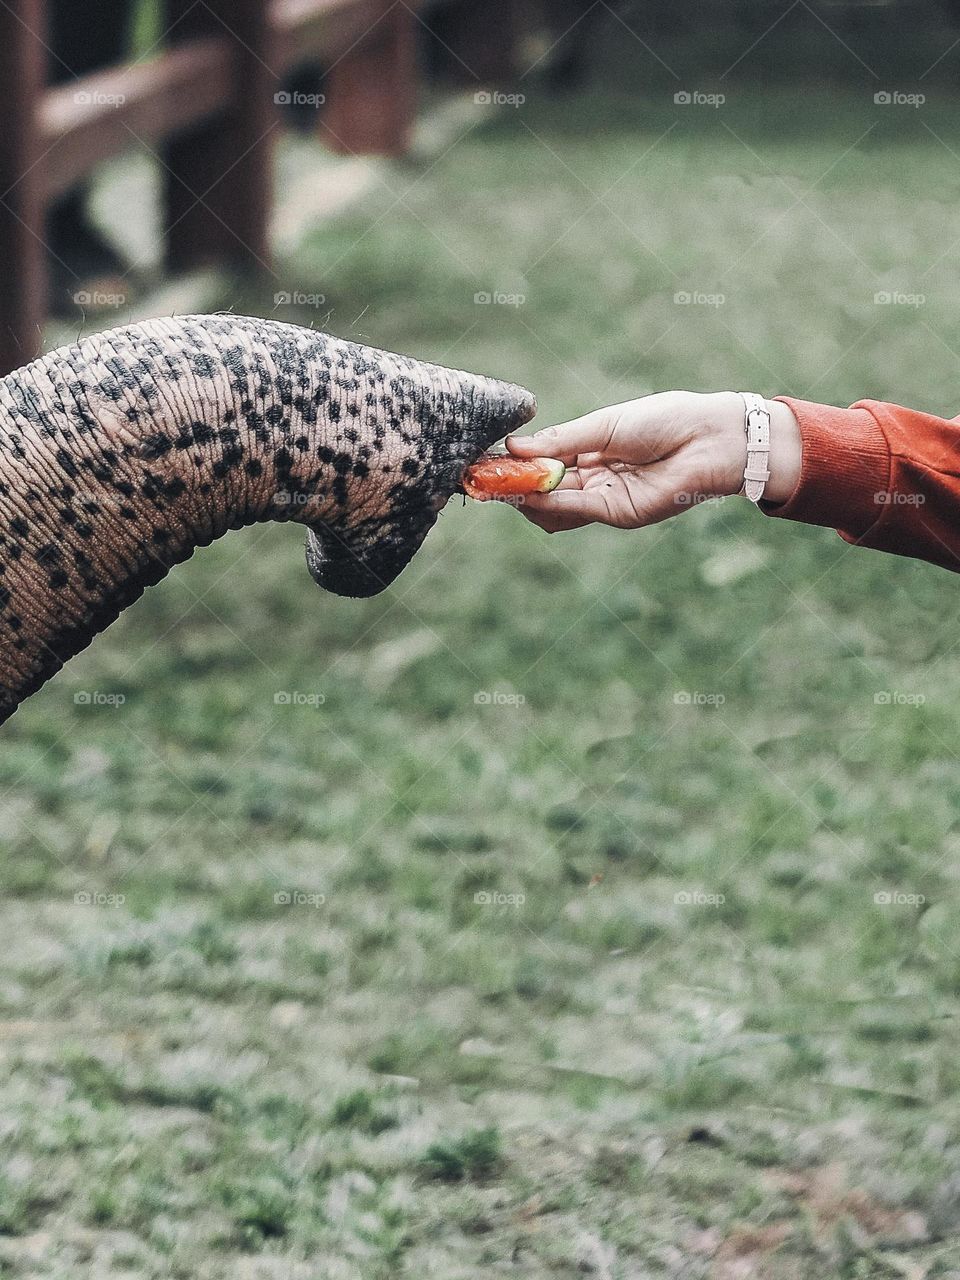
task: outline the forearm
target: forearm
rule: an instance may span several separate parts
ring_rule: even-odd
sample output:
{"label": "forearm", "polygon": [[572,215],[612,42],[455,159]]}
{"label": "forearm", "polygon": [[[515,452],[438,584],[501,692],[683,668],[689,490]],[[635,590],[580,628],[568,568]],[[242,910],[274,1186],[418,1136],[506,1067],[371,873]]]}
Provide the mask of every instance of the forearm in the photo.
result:
{"label": "forearm", "polygon": [[[766,401],[771,414],[771,448],[767,488],[761,506],[766,515],[835,528],[848,543],[931,562],[960,572],[960,423],[893,404],[863,400],[848,409],[786,397]],[[731,392],[708,397],[717,421],[724,423],[723,448],[728,459],[726,493],[737,493],[745,450],[742,399]]]}
{"label": "forearm", "polygon": [[[766,460],[769,470],[759,507],[768,515],[833,527],[852,543],[925,560],[960,572],[960,420],[947,420],[890,404],[863,401],[845,410],[778,396],[765,402],[770,414],[769,450],[755,442],[752,480],[760,481]],[[643,527],[681,514],[703,499],[738,494],[743,487],[748,451],[745,398],[734,392],[702,393],[669,390],[601,409],[527,437],[507,441],[510,451],[522,457],[548,456],[563,460],[569,469],[555,492],[529,495],[522,513],[547,532],[573,531],[595,521],[626,529]]]}
{"label": "forearm", "polygon": [[[861,401],[847,410],[784,397],[766,402],[771,412],[770,475],[761,509],[768,515],[835,528],[849,543],[924,560],[960,572],[960,423],[885,402]],[[743,453],[742,427],[743,409],[737,396],[722,392],[717,398],[718,411],[730,420],[730,458]],[[734,425],[739,415],[741,439],[734,442]]]}
{"label": "forearm", "polygon": [[960,423],[884,402],[862,401],[845,410],[791,399],[790,405],[800,425],[804,464],[795,490],[781,506],[767,509],[770,515],[836,528],[849,543],[928,561],[955,572],[960,571]]}

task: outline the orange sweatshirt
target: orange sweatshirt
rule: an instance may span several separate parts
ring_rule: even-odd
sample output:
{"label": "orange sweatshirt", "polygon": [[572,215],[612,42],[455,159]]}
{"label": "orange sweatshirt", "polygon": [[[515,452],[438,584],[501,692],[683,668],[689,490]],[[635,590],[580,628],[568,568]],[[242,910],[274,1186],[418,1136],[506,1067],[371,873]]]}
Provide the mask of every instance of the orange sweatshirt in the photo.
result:
{"label": "orange sweatshirt", "polygon": [[845,410],[782,396],[799,420],[803,447],[802,472],[796,488],[785,504],[761,504],[768,515],[836,528],[847,542],[931,562],[960,573],[960,419],[948,420],[892,404],[864,400]]}

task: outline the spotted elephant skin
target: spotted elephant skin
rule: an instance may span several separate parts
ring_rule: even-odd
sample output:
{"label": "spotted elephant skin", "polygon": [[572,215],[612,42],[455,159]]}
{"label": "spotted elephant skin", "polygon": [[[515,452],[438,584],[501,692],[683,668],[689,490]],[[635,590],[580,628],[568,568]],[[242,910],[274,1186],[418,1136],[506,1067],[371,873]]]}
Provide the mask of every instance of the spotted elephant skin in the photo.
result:
{"label": "spotted elephant skin", "polygon": [[532,395],[516,386],[354,344],[292,325],[228,314],[154,320],[98,334],[44,356],[0,381],[0,722],[169,569],[229,530],[272,519],[306,524],[308,570],[320,585],[339,595],[365,597],[383,590],[410,561],[448,498],[459,489],[463,469],[494,441],[528,421],[537,409]]}

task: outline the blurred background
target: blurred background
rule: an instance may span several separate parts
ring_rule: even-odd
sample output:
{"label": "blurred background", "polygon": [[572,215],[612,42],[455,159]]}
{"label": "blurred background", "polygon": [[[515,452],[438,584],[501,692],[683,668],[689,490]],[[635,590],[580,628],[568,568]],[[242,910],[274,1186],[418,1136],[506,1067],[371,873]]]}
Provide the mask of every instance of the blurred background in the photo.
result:
{"label": "blurred background", "polygon": [[[507,508],[450,505],[414,563],[382,597],[359,603],[317,593],[294,526],[236,532],[172,572],[6,724],[0,763],[0,1054],[0,1275],[239,1277],[814,1277],[960,1277],[958,610],[954,580],[938,569],[848,547],[832,532],[776,523],[732,498],[635,535],[595,529],[548,539]],[[45,345],[142,315],[222,307],[284,320],[529,385],[546,423],[663,388],[749,388],[837,404],[884,398],[949,416],[959,412],[960,30],[954,5],[896,3],[510,4],[388,9],[401,26],[378,52],[363,35],[338,68],[296,57],[269,81],[267,177],[261,215],[226,176],[222,145],[255,124],[234,101],[170,141],[159,124],[185,111],[183,90],[157,92],[155,62],[172,39],[154,0],[129,11],[127,104],[149,88],[153,105],[69,191],[58,215],[18,182],[2,198],[8,253],[27,204],[73,229],[45,233]],[[97,156],[122,104],[87,101],[68,75],[43,118],[52,145]],[[215,156],[228,189],[215,218],[176,241],[169,178]],[[25,358],[24,297],[11,283],[20,259],[4,269],[5,329]]]}

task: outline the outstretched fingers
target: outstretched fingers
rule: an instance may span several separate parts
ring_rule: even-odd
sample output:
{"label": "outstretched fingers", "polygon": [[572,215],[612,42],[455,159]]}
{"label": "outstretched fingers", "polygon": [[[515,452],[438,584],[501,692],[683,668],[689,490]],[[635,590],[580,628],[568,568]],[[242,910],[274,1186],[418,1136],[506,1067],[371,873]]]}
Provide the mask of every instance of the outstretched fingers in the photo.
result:
{"label": "outstretched fingers", "polygon": [[562,424],[545,428],[530,435],[506,437],[506,446],[515,457],[529,458],[539,456],[557,458],[568,464],[573,462],[583,453],[605,453],[609,448],[614,436],[619,415],[616,409],[602,409]]}

